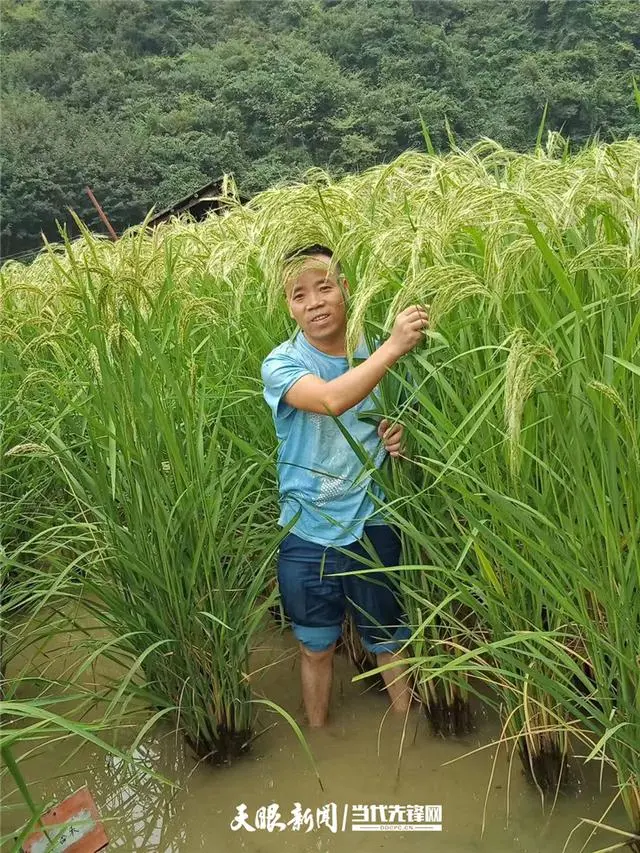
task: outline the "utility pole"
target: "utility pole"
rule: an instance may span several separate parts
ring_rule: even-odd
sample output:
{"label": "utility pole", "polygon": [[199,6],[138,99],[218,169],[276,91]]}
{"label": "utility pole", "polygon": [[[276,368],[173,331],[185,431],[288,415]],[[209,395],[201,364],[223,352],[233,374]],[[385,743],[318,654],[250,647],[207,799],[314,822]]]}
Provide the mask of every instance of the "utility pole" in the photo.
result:
{"label": "utility pole", "polygon": [[107,229],[112,240],[116,241],[118,237],[107,217],[93,193],[88,185],[85,190],[100,218]]}

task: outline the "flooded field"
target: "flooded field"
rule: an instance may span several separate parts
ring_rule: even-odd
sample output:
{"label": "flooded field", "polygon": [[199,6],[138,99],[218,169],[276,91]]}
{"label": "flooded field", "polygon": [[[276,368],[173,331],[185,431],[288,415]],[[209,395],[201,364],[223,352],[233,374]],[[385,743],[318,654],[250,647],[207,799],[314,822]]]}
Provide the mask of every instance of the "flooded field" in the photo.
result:
{"label": "flooded field", "polygon": [[[331,722],[326,730],[305,732],[318,767],[324,791],[290,726],[280,716],[261,708],[257,736],[247,757],[230,767],[216,768],[197,762],[178,734],[168,728],[155,729],[137,750],[139,761],[178,784],[174,790],[89,746],[74,752],[70,741],[55,745],[21,763],[34,795],[46,801],[59,801],[85,783],[90,787],[110,838],[109,850],[181,853],[208,851],[271,853],[277,851],[350,853],[354,851],[417,851],[433,853],[556,853],[590,853],[620,840],[604,832],[591,837],[591,828],[583,825],[567,840],[581,818],[600,819],[615,794],[614,778],[606,772],[600,781],[597,765],[586,774],[574,761],[575,785],[560,797],[552,810],[524,780],[517,759],[509,772],[509,755],[490,747],[462,758],[498,737],[498,723],[480,710],[476,734],[453,742],[431,736],[422,715],[415,711],[406,724],[386,714],[386,699],[374,689],[351,681],[353,671],[345,658],[337,657]],[[297,663],[290,635],[273,632],[255,654],[256,690],[301,720]],[[441,832],[357,831],[362,805],[441,805]],[[286,829],[231,829],[239,804],[245,804],[250,827],[255,826],[257,810],[271,805],[275,823],[285,824]],[[3,831],[18,825],[26,816],[20,809],[7,812]],[[625,826],[624,812],[615,806],[605,822]],[[298,803],[303,817],[299,830],[288,824]],[[317,826],[317,809],[324,807],[328,825]],[[4,783],[5,804],[19,802]]]}

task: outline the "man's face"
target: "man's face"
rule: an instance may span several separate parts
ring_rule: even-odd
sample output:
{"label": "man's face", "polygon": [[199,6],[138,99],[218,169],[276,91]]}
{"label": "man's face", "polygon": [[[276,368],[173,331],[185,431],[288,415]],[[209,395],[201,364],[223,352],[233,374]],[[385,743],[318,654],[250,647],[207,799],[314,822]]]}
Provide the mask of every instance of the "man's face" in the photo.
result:
{"label": "man's face", "polygon": [[308,258],[287,284],[287,300],[290,314],[310,342],[333,342],[344,337],[346,326],[346,311],[344,297],[345,282],[329,258],[323,255],[316,255]]}

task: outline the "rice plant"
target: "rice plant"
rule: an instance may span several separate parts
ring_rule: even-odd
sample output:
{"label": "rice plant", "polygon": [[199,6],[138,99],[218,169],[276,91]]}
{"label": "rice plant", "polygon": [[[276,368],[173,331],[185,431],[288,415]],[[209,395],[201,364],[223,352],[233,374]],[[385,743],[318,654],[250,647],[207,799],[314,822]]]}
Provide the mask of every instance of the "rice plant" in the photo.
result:
{"label": "rice plant", "polygon": [[[542,790],[555,790],[565,775],[569,728],[587,730],[599,751],[608,742],[632,825],[637,829],[638,684],[637,645],[640,621],[637,605],[640,577],[638,508],[638,373],[638,190],[629,161],[623,161],[630,182],[594,181],[590,203],[570,208],[565,199],[534,221],[525,198],[500,235],[477,231],[471,244],[467,227],[446,246],[450,254],[442,264],[464,266],[488,283],[488,269],[499,269],[513,249],[514,237],[519,231],[526,262],[498,296],[476,293],[436,315],[448,349],[414,354],[409,360],[412,375],[425,377],[406,416],[418,448],[414,462],[426,473],[426,488],[409,513],[398,513],[408,535],[420,542],[433,525],[433,506],[449,505],[449,527],[432,536],[432,552],[443,552],[442,541],[458,543],[447,563],[451,578],[472,592],[466,599],[496,645],[495,671],[506,681],[500,692],[510,730],[517,735],[523,766]],[[541,637],[551,630],[564,664],[553,653],[505,656],[500,640],[527,632]],[[425,275],[424,299],[438,305],[441,279]],[[422,523],[408,523],[411,513],[421,513]],[[485,630],[475,640],[487,641]]]}
{"label": "rice plant", "polygon": [[103,302],[89,272],[75,281],[80,306],[66,332],[78,389],[72,407],[62,401],[59,415],[61,427],[46,436],[53,468],[75,499],[77,517],[82,517],[95,542],[94,552],[83,567],[84,606],[114,639],[108,655],[135,668],[117,692],[132,691],[159,709],[172,708],[195,751],[217,762],[227,761],[249,747],[253,715],[248,654],[271,598],[260,598],[272,569],[272,558],[280,534],[274,523],[274,488],[271,456],[257,450],[251,459],[240,449],[234,426],[234,404],[217,385],[210,353],[214,340],[201,315],[184,319],[183,302],[175,297],[170,277],[146,314],[129,301],[117,306]]}

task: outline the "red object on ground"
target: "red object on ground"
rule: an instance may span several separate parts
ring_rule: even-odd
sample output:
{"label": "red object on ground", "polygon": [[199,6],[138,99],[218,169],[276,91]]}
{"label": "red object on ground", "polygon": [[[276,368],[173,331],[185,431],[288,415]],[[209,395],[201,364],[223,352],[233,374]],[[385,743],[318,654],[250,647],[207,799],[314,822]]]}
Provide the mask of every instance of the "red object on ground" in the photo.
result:
{"label": "red object on ground", "polygon": [[88,787],[83,787],[42,816],[41,822],[46,828],[51,827],[48,833],[50,841],[41,830],[30,835],[23,846],[24,853],[55,853],[95,853],[108,845],[108,838],[99,818],[98,812]]}

